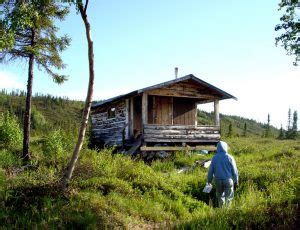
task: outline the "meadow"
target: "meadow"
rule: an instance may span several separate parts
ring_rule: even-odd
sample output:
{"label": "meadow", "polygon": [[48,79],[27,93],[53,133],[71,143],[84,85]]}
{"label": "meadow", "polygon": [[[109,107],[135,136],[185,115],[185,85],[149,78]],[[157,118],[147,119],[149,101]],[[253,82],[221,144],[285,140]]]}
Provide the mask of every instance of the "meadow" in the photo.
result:
{"label": "meadow", "polygon": [[[2,115],[0,122],[0,221],[2,229],[21,228],[85,228],[89,229],[121,227],[130,229],[137,228],[219,229],[245,228],[254,229],[264,229],[268,228],[283,229],[294,229],[299,223],[299,200],[300,183],[299,170],[300,140],[277,140],[273,138],[245,137],[238,137],[226,139],[230,147],[230,153],[235,157],[240,175],[240,184],[236,192],[234,201],[229,208],[216,208],[213,190],[210,195],[201,192],[206,182],[207,169],[195,165],[195,161],[210,159],[214,154],[203,155],[198,152],[177,152],[169,155],[167,159],[145,163],[138,155],[134,157],[113,153],[113,149],[92,150],[88,148],[88,139],[85,144],[78,164],[67,192],[61,193],[57,185],[72,151],[75,137],[63,130],[53,130],[44,135],[39,134],[32,138],[31,147],[32,158],[29,166],[24,167],[19,156],[21,144],[21,132],[18,121],[14,116]],[[190,167],[183,173],[177,173],[183,167]]]}

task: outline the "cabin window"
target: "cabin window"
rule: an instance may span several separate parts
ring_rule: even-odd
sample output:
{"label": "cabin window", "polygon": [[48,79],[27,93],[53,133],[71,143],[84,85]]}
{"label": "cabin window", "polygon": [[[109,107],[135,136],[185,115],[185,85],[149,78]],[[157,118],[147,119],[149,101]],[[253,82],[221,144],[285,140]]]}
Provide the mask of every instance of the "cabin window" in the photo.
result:
{"label": "cabin window", "polygon": [[116,109],[115,108],[111,108],[109,109],[108,110],[108,119],[111,119],[116,117]]}

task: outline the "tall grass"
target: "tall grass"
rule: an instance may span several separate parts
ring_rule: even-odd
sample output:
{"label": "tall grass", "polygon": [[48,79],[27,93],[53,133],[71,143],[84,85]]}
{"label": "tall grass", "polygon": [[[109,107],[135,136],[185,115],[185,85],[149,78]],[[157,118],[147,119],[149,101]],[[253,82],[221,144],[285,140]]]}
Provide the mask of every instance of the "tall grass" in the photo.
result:
{"label": "tall grass", "polygon": [[[217,229],[244,228],[287,228],[295,225],[295,214],[299,200],[299,171],[300,141],[281,141],[270,139],[247,138],[227,140],[230,147],[230,151],[235,157],[240,174],[240,185],[235,194],[235,198],[231,206],[227,208],[216,208],[214,204],[214,193],[207,195],[202,190],[206,182],[207,169],[197,166],[194,162],[211,158],[213,155],[203,155],[196,153],[189,154],[181,152],[172,154],[170,158],[147,165],[143,161],[119,154],[114,154],[112,149],[97,151],[84,148],[67,193],[63,194],[58,192],[56,184],[59,180],[67,158],[72,150],[65,145],[64,134],[58,131],[32,144],[35,168],[30,169],[14,174],[9,173],[12,168],[19,167],[18,157],[7,150],[0,152],[0,221],[5,227],[56,228],[79,228],[124,227],[133,228],[138,226],[144,228]],[[183,167],[190,168],[183,173],[177,173]]]}

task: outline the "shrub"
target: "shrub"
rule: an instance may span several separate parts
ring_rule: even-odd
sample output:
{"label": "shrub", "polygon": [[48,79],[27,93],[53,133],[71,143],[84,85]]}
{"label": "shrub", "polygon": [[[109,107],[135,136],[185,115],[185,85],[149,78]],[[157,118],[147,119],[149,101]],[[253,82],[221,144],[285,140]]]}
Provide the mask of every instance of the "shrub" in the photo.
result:
{"label": "shrub", "polygon": [[20,147],[22,143],[22,132],[15,116],[10,114],[8,112],[0,115],[0,145],[4,145],[4,147],[11,148],[15,148],[15,149]]}
{"label": "shrub", "polygon": [[46,125],[46,120],[42,113],[40,113],[37,109],[33,107],[31,113],[31,120],[32,128],[35,129],[41,128]]}
{"label": "shrub", "polygon": [[63,136],[61,131],[60,130],[56,130],[51,132],[45,137],[45,139],[43,143],[42,149],[45,156],[46,157],[51,161],[57,162],[63,159],[63,152],[64,150],[63,145],[64,147],[63,140]]}

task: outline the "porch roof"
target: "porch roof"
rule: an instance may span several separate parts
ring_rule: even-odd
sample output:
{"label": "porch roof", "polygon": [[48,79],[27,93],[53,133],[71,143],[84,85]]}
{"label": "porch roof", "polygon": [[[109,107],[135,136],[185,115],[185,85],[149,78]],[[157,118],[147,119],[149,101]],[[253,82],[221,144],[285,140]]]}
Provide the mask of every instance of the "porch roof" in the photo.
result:
{"label": "porch roof", "polygon": [[97,102],[92,103],[92,109],[96,108],[100,106],[104,106],[111,103],[124,99],[127,99],[133,96],[136,96],[142,93],[149,91],[166,87],[170,85],[189,80],[194,82],[194,83],[205,87],[215,92],[219,95],[220,100],[233,98],[233,99],[237,100],[238,99],[234,96],[200,79],[191,74],[175,79],[158,84],[133,91],[129,93],[121,95],[105,100]]}

